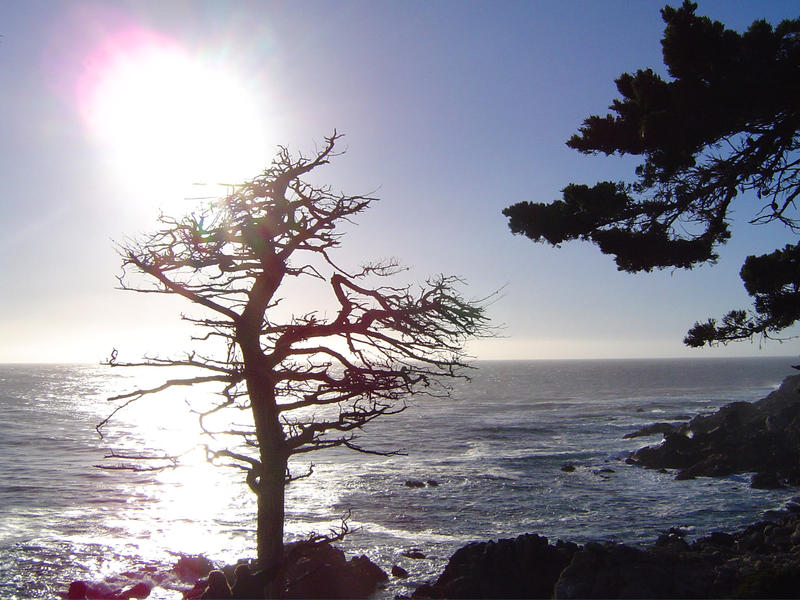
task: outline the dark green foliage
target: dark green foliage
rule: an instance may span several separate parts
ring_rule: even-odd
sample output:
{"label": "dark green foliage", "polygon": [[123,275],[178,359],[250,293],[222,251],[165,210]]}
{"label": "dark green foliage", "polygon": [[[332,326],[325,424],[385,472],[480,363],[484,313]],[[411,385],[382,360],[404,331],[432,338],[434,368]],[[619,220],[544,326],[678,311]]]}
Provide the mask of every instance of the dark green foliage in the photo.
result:
{"label": "dark green foliage", "polygon": [[[695,14],[696,4],[687,1],[678,9],[667,6],[661,12],[666,25],[662,42],[664,61],[671,79],[667,81],[650,69],[620,75],[616,82],[620,97],[610,105],[611,115],[590,116],[566,144],[582,153],[627,154],[642,156],[634,184],[601,182],[592,186],[569,184],[563,191],[563,199],[547,204],[522,201],[503,210],[512,231],[554,246],[573,239],[595,243],[604,253],[613,255],[620,271],[637,272],[665,268],[689,268],[717,260],[717,248],[730,238],[728,221],[731,204],[740,194],[757,203],[749,214],[753,224],[777,221],[796,231],[800,225],[794,203],[800,193],[800,19],[784,21],[774,28],[764,21],[756,21],[742,34],[725,28],[723,24]],[[795,283],[800,277],[800,269],[787,250],[748,259],[741,273],[748,291],[755,299],[755,312],[733,311],[724,317],[720,326],[713,319],[702,325],[697,323],[685,340],[689,345],[702,345],[775,333],[799,319]]]}
{"label": "dark green foliage", "polygon": [[696,323],[688,333],[684,341],[687,345],[698,347],[708,344],[748,338],[756,333],[765,333],[782,330],[800,319],[800,245],[787,245],[784,249],[760,256],[748,256],[740,272],[740,276],[749,294],[754,297],[755,315],[742,310],[731,311],[723,317],[721,324],[717,324],[716,319],[710,319],[704,323]]}

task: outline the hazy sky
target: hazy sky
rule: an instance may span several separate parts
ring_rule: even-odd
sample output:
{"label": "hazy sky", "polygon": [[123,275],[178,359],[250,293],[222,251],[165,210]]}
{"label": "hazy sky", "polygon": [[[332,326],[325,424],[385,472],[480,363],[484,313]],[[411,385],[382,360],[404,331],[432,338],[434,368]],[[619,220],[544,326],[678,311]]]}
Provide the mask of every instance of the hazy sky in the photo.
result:
{"label": "hazy sky", "polygon": [[[192,187],[191,182],[232,183],[257,174],[268,163],[278,143],[310,153],[335,128],[344,133],[347,153],[319,174],[336,189],[353,194],[374,192],[381,199],[349,232],[339,256],[344,264],[356,265],[372,258],[398,257],[418,279],[442,272],[462,275],[468,283],[467,295],[478,297],[504,288],[490,314],[504,335],[470,347],[478,358],[653,357],[800,353],[799,342],[733,345],[719,350],[688,350],[680,341],[694,321],[751,305],[737,275],[744,258],[795,240],[779,227],[755,228],[746,223],[756,207],[751,198],[740,199],[736,213],[741,219],[717,266],[636,276],[617,272],[614,262],[591,245],[572,243],[557,250],[511,235],[500,210],[520,200],[555,200],[564,185],[630,177],[633,160],[582,156],[563,144],[589,114],[604,113],[615,95],[613,80],[622,72],[650,66],[662,72],[660,1],[409,2],[69,2],[0,0],[0,202],[4,232],[0,240],[0,362],[94,362],[117,347],[130,356],[146,351],[169,353],[187,339],[177,316],[189,308],[180,301],[114,290],[120,263],[113,242],[152,229],[159,209],[183,213],[191,204],[181,198],[214,192],[214,186]],[[800,14],[796,1],[701,2],[698,11],[740,30],[759,17],[774,22]]]}

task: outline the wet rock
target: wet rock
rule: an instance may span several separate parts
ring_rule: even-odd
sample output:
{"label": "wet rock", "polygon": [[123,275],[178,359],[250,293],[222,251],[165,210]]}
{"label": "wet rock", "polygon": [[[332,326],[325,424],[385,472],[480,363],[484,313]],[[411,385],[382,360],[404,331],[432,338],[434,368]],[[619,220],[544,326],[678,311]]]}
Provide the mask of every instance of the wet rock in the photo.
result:
{"label": "wet rock", "polygon": [[638,437],[642,437],[661,434],[665,434],[673,432],[676,426],[672,424],[664,422],[658,422],[641,428],[633,432],[627,434],[623,436],[623,439],[630,439]]}
{"label": "wet rock", "polygon": [[741,598],[797,598],[800,587],[800,572],[797,568],[787,567],[761,569],[755,572],[749,573],[739,581],[732,595]]}
{"label": "wet rock", "polygon": [[70,584],[66,594],[59,595],[67,600],[128,600],[132,598],[142,599],[148,597],[151,591],[151,586],[143,582],[138,583],[127,590],[123,591],[118,588],[113,588],[104,583],[89,583],[82,581],[75,581]]}
{"label": "wet rock", "polygon": [[[234,582],[231,588],[232,598],[241,599],[252,599],[263,598],[264,594],[264,588],[267,581],[262,572],[258,571],[254,572],[250,565],[245,562],[241,562],[234,567],[232,580]],[[231,579],[229,574],[229,580]]]}
{"label": "wet rock", "polygon": [[417,480],[406,480],[404,484],[406,487],[413,488],[421,488],[425,487],[425,483],[423,481]]}
{"label": "wet rock", "polygon": [[474,542],[458,550],[450,559],[442,574],[433,585],[420,587],[413,594],[413,598],[546,598],[551,597],[554,584],[560,573],[569,562],[577,549],[577,545],[558,542],[552,546],[546,538],[528,533],[517,538],[486,542]]}
{"label": "wet rock", "polygon": [[198,579],[195,583],[191,589],[184,591],[183,596],[184,600],[196,600],[200,598],[205,591],[206,587],[207,581],[206,579]]}
{"label": "wet rock", "polygon": [[425,583],[419,586],[412,594],[411,598],[434,599],[443,598],[439,589],[432,584]]}
{"label": "wet rock", "polygon": [[148,597],[151,591],[151,586],[143,582],[139,582],[127,590],[122,592],[121,597],[127,599],[134,598],[139,599],[143,599]]}
{"label": "wet rock", "polygon": [[409,576],[408,571],[401,567],[397,565],[393,565],[391,571],[391,576],[398,578],[405,578]]}
{"label": "wet rock", "polygon": [[590,543],[578,551],[569,565],[564,569],[555,585],[554,594],[556,598],[669,598],[703,597],[709,595],[711,582],[706,579],[708,574],[705,562],[670,548],[653,548],[646,551],[612,543],[602,544]]}
{"label": "wet rock", "polygon": [[800,498],[794,497],[785,503],[785,508],[793,513],[800,513]]}
{"label": "wet rock", "polygon": [[229,599],[233,597],[224,572],[220,570],[212,570],[208,575],[206,588],[200,598],[203,600]]}
{"label": "wet rock", "polygon": [[614,474],[616,471],[612,469],[607,467],[604,467],[593,471],[594,474],[599,475],[603,475]]}
{"label": "wet rock", "polygon": [[557,541],[554,547],[544,538],[532,535],[494,542],[472,543],[456,551],[436,583],[422,586],[415,591],[414,598],[681,598],[797,597],[800,589],[800,515],[790,514],[777,522],[760,522],[734,533],[715,532],[690,544],[684,539],[687,532],[679,528],[671,528],[660,535],[656,542],[648,546],[635,548],[615,543],[589,543],[582,547]]}
{"label": "wet rock", "polygon": [[348,563],[348,567],[350,572],[350,576],[366,584],[367,589],[365,593],[366,596],[370,595],[374,590],[389,579],[388,575],[365,555],[352,558]]}
{"label": "wet rock", "polygon": [[[790,376],[784,381],[780,388],[763,399],[753,403],[737,402],[726,405],[713,414],[701,415],[663,432],[664,442],[657,446],[647,446],[632,453],[628,462],[652,468],[679,469],[676,479],[689,479],[701,476],[726,476],[736,473],[757,473],[756,485],[773,486],[777,482],[800,483],[800,376]],[[664,424],[653,424],[654,429]]]}
{"label": "wet rock", "polygon": [[188,581],[194,581],[200,578],[206,577],[214,568],[213,563],[202,555],[191,556],[183,555],[176,563],[172,570],[182,579]]}
{"label": "wet rock", "polygon": [[793,546],[800,546],[800,522],[790,537],[790,544]]}
{"label": "wet rock", "polygon": [[428,479],[427,481],[426,479],[426,484],[430,487],[438,487],[439,485],[438,481],[432,479]]}
{"label": "wet rock", "polygon": [[733,535],[723,532],[714,532],[705,538],[703,538],[697,542],[699,548],[704,544],[710,546],[714,546],[726,548],[729,548],[733,546],[735,542],[735,538]]}
{"label": "wet rock", "polygon": [[87,598],[87,594],[89,587],[87,583],[82,581],[74,581],[69,585],[68,592],[63,597],[67,600],[83,600]]}
{"label": "wet rock", "polygon": [[412,548],[401,553],[402,556],[407,558],[419,560],[420,559],[425,559],[426,555],[418,549]]}
{"label": "wet rock", "polygon": [[690,550],[690,546],[684,539],[682,536],[666,533],[668,534],[661,534],[657,539],[654,546],[663,549],[667,549],[673,552],[682,552]]}
{"label": "wet rock", "polygon": [[293,545],[287,545],[286,588],[284,594],[284,598],[307,599],[332,598],[365,598],[373,594],[378,587],[388,580],[388,575],[366,556],[355,557],[348,562],[342,551],[326,543],[310,544],[301,542]]}
{"label": "wet rock", "polygon": [[756,489],[780,489],[785,487],[777,473],[773,472],[760,472],[752,475],[751,478],[750,487]]}
{"label": "wet rock", "polygon": [[568,473],[576,471],[576,467],[572,464],[567,463],[567,464],[562,465],[561,470],[561,471],[566,472]]}
{"label": "wet rock", "polygon": [[776,523],[780,522],[784,520],[789,517],[793,516],[793,512],[783,509],[777,510],[767,510],[762,513],[762,518],[766,521]]}

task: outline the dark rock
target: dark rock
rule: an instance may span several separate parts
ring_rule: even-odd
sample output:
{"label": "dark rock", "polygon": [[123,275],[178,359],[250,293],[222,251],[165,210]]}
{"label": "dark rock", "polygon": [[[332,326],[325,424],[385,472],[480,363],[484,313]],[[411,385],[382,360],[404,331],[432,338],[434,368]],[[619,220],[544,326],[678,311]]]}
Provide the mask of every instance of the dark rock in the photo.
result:
{"label": "dark rock", "polygon": [[401,555],[407,558],[413,559],[417,559],[417,560],[426,558],[425,554],[418,549],[412,548],[401,553]]}
{"label": "dark rock", "polygon": [[412,488],[421,488],[425,487],[425,483],[423,481],[417,480],[408,480],[403,484],[407,487]]}
{"label": "dark rock", "polygon": [[409,575],[408,571],[397,565],[393,565],[391,571],[391,576],[398,578],[405,578]]}
{"label": "dark rock", "polygon": [[759,529],[754,529],[747,531],[741,536],[737,537],[735,545],[738,551],[756,553],[761,552],[764,547],[764,540],[763,531]]}
{"label": "dark rock", "polygon": [[673,527],[663,533],[654,544],[641,548],[612,543],[589,543],[582,547],[561,542],[551,545],[542,537],[531,535],[494,542],[473,542],[455,552],[435,584],[422,586],[414,592],[413,598],[717,598],[744,597],[797,597],[800,589],[800,515],[789,513],[779,522],[759,522],[733,534],[717,532],[689,544],[685,540],[686,530]]}
{"label": "dark rock", "polygon": [[759,472],[752,475],[751,478],[750,487],[756,489],[780,489],[785,487],[781,480],[775,472]]}
{"label": "dark rock", "polygon": [[194,586],[190,590],[184,591],[183,596],[184,600],[196,600],[200,598],[205,591],[206,587],[207,581],[206,579],[200,579],[195,582]]}
{"label": "dark rock", "polygon": [[[377,587],[386,582],[389,578],[385,572],[365,555],[352,558],[348,563],[350,572],[350,576],[356,579],[360,582],[365,582],[368,588],[364,595],[368,597]],[[353,597],[361,597],[360,595]]]}
{"label": "dark rock", "polygon": [[734,536],[730,534],[722,532],[713,532],[708,536],[699,540],[695,543],[696,547],[700,548],[708,546],[714,546],[728,548],[732,547],[735,542]]}
{"label": "dark rock", "polygon": [[173,568],[173,570],[182,580],[194,581],[199,578],[206,577],[214,568],[213,563],[205,557],[199,556],[181,556]]}
{"label": "dark rock", "polygon": [[431,487],[438,487],[439,485],[438,481],[432,479],[428,479],[427,481],[426,479],[426,484]]}
{"label": "dark rock", "polygon": [[442,574],[432,586],[423,586],[414,591],[413,598],[551,598],[556,579],[572,558],[578,546],[559,542],[555,545],[548,544],[548,539],[529,533],[513,539],[502,539],[496,542],[474,542],[458,550],[450,559]]}
{"label": "dark rock", "polygon": [[623,439],[630,439],[634,438],[661,434],[665,434],[673,432],[676,426],[672,424],[664,422],[659,422],[644,427],[623,436]]}
{"label": "dark rock", "polygon": [[561,467],[561,471],[566,472],[573,472],[577,469],[574,465],[570,464],[565,464]]}
{"label": "dark rock", "polygon": [[240,563],[235,566],[233,573],[233,579],[234,583],[231,588],[232,598],[241,599],[256,599],[264,597],[264,588],[267,582],[262,572],[253,572],[250,566],[246,563]]}
{"label": "dark rock", "polygon": [[[379,586],[388,581],[388,575],[366,556],[355,557],[348,561],[342,551],[324,543],[295,542],[285,545],[284,570],[286,581],[284,596],[288,598],[365,598],[373,594]],[[261,571],[255,570],[254,564],[245,560],[215,570],[209,560],[201,556],[181,556],[172,569],[173,573],[185,583],[194,584],[192,588],[183,592],[183,597],[188,600],[204,598],[231,598],[252,599],[264,597],[264,588],[276,575],[281,565],[274,565]],[[57,595],[68,600],[118,600],[143,599],[149,597],[152,591],[150,583],[140,582],[123,591],[104,582],[94,583],[75,581],[70,584],[68,591]],[[122,573],[125,578],[133,579],[144,574],[153,582],[172,578],[166,573],[159,574],[149,565],[139,570]]]}
{"label": "dark rock", "polygon": [[791,511],[779,509],[780,510],[767,510],[762,513],[762,517],[765,521],[774,523],[778,523],[794,515]]}
{"label": "dark rock", "polygon": [[87,592],[89,591],[89,587],[87,583],[82,581],[73,581],[69,586],[67,594],[64,597],[68,600],[83,600],[87,598]]}
{"label": "dark rock", "polygon": [[785,508],[793,513],[800,513],[800,505],[796,498],[792,498],[785,504]]}
{"label": "dark rock", "polygon": [[127,600],[130,598],[146,598],[150,592],[150,586],[143,583],[136,584],[131,588],[124,592],[117,588],[113,588],[104,583],[89,583],[82,581],[74,581],[70,584],[66,594],[58,594],[63,598],[70,600]]}
{"label": "dark rock", "polygon": [[654,546],[662,549],[666,548],[674,552],[681,552],[690,550],[689,544],[685,541],[684,536],[671,530],[670,532],[661,534],[657,539]]}
{"label": "dark rock", "polygon": [[435,599],[442,598],[441,591],[437,588],[432,585],[427,583],[417,587],[410,598]]}
{"label": "dark rock", "polygon": [[152,588],[147,584],[143,582],[139,582],[133,586],[129,589],[121,593],[120,597],[123,598],[128,599],[132,598],[143,599],[148,597],[150,593]]}
{"label": "dark rock", "polygon": [[[763,399],[753,403],[737,402],[726,405],[713,414],[698,416],[665,432],[663,444],[641,448],[630,455],[628,462],[652,468],[679,469],[676,479],[689,479],[701,476],[726,476],[736,473],[760,473],[767,480],[775,481],[800,482],[800,396],[798,392],[800,376],[792,376],[785,379],[781,387]],[[656,424],[652,427],[659,427],[664,424]]]}
{"label": "dark rock", "polygon": [[287,582],[283,597],[312,599],[325,598],[365,598],[374,593],[378,586],[388,580],[388,575],[364,555],[347,561],[343,552],[327,543],[312,544],[301,542],[287,545],[286,572]]}
{"label": "dark rock", "polygon": [[671,547],[642,550],[611,543],[601,545],[590,543],[578,551],[571,562],[560,575],[554,590],[555,598],[634,598],[707,597],[710,592],[711,582],[708,578],[708,561],[677,551]]}
{"label": "dark rock", "polygon": [[62,593],[58,595],[68,600],[128,600],[131,598],[144,598],[148,597],[151,591],[151,587],[143,582],[137,583],[126,591],[122,591],[118,588],[113,588],[104,583],[89,583],[82,581],[74,581],[70,585],[66,594]]}
{"label": "dark rock", "polygon": [[741,598],[797,598],[800,587],[800,570],[794,567],[761,569],[755,572],[749,573],[740,580],[732,595]]}
{"label": "dark rock", "polygon": [[230,587],[223,571],[219,570],[212,570],[208,575],[207,584],[204,593],[200,596],[201,600],[219,600],[232,598]]}

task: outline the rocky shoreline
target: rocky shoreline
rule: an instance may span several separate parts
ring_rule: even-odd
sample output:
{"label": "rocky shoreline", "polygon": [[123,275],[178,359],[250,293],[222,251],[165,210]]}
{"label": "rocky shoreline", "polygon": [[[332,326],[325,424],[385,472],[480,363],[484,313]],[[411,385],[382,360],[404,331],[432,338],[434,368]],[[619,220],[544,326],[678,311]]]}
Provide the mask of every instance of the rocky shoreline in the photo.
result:
{"label": "rocky shoreline", "polygon": [[[257,570],[252,561],[242,560],[236,564],[217,567],[204,556],[182,556],[168,573],[143,574],[140,582],[128,589],[116,589],[105,584],[76,581],[71,583],[67,592],[60,595],[66,600],[123,600],[147,598],[155,585],[179,591],[185,600],[234,598],[243,599],[263,598],[264,585],[273,574]],[[282,597],[292,599],[367,598],[390,578],[384,571],[364,555],[347,559],[343,551],[325,542],[296,542],[284,545],[285,585]]]}
{"label": "rocky shoreline", "polygon": [[[456,551],[435,583],[418,587],[412,598],[716,598],[731,597],[764,598],[800,598],[800,497],[791,500],[782,511],[771,511],[770,518],[733,533],[718,532],[689,543],[681,530],[673,528],[663,533],[653,544],[642,548],[615,543],[591,543],[581,546],[559,540],[555,543],[531,533],[516,538],[470,544]],[[800,375],[787,377],[779,388],[760,401],[730,403],[712,414],[698,416],[680,424],[654,423],[624,437],[629,438],[663,434],[663,442],[633,451],[626,462],[648,468],[678,470],[676,479],[728,476],[739,473],[752,473],[751,487],[768,488],[800,485]]]}
{"label": "rocky shoreline", "polygon": [[[675,528],[665,532],[650,546],[639,548],[611,542],[580,545],[559,541],[551,544],[546,538],[533,534],[522,535],[514,539],[472,543],[458,550],[435,583],[421,586],[413,594],[413,598],[703,598],[797,598],[800,594],[800,515],[787,510],[784,516],[773,521],[764,521],[734,533],[715,533],[690,543],[684,539],[684,532]],[[800,510],[800,505],[792,503],[791,507]]]}
{"label": "rocky shoreline", "polygon": [[761,488],[774,488],[800,485],[800,374],[786,378],[780,387],[766,397],[756,402],[734,402],[709,415],[699,415],[687,422],[676,425],[665,423],[653,424],[625,437],[662,433],[664,437],[662,444],[645,447],[633,452],[628,459],[629,463],[656,469],[678,469],[676,479],[686,479],[703,476],[718,477],[741,473],[753,473],[751,486]]}
{"label": "rocky shoreline", "polygon": [[[537,534],[525,534],[513,539],[470,543],[455,552],[437,581],[417,587],[413,599],[472,598],[791,598],[800,597],[800,498],[796,498],[782,511],[774,511],[769,521],[762,521],[734,533],[717,532],[688,543],[682,530],[672,528],[647,547],[634,547],[612,542],[576,544],[559,540],[553,543]],[[346,559],[342,551],[324,544],[296,552],[288,569],[289,584],[283,597],[296,599],[367,598],[388,582],[390,576],[364,556]],[[182,598],[259,598],[255,588],[242,584],[251,574],[246,562],[217,569],[203,557],[183,557],[172,570],[184,581]],[[151,586],[144,581],[125,591],[75,581],[63,598],[116,600],[148,597]],[[404,577],[403,573],[393,570],[392,577]]]}
{"label": "rocky shoreline", "polygon": [[[578,544],[559,540],[554,543],[533,533],[511,539],[470,543],[455,552],[437,581],[417,587],[412,598],[724,598],[800,598],[800,496],[765,520],[733,533],[717,532],[689,543],[680,529],[667,530],[650,546],[634,547],[612,542]],[[626,461],[646,468],[678,470],[677,479],[726,476],[738,473],[752,473],[752,487],[780,487],[800,485],[800,375],[788,377],[778,389],[757,403],[737,402],[679,424],[655,423],[625,436],[629,438],[661,434],[664,442],[635,450]],[[365,556],[346,559],[343,552],[326,544],[305,545],[287,544],[287,598],[368,598],[389,580],[389,575]],[[244,562],[219,569],[201,557],[183,557],[172,571],[183,584],[184,598],[251,598],[259,596],[243,583],[252,566]],[[114,590],[74,581],[64,598],[117,600],[148,597],[153,578],[125,590]],[[402,578],[408,574],[395,564],[391,577]]]}

